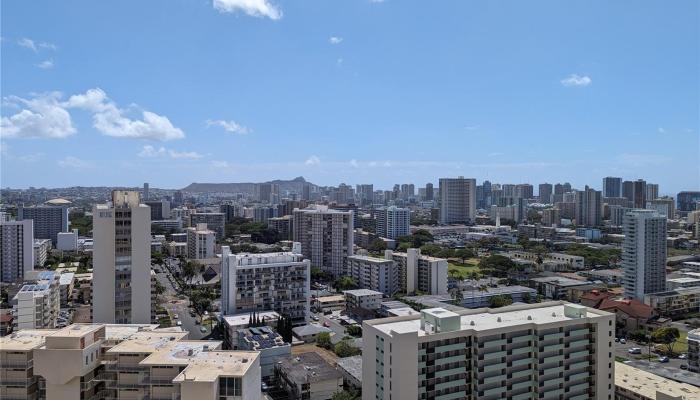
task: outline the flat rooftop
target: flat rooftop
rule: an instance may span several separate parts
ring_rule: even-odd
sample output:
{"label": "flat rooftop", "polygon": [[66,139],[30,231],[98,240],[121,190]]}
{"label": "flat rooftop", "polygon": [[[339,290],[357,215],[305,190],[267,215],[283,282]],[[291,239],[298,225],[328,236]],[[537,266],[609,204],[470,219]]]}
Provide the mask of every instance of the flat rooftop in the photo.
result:
{"label": "flat rooftop", "polygon": [[177,342],[189,334],[185,332],[165,332],[143,331],[134,333],[118,344],[107,351],[108,354],[131,353],[153,353],[173,342]]}
{"label": "flat rooftop", "polygon": [[63,337],[82,337],[89,333],[94,332],[102,328],[105,325],[99,324],[73,324],[58,330],[50,336]]}
{"label": "flat rooftop", "polygon": [[134,334],[141,331],[152,331],[157,329],[159,325],[155,324],[105,324],[105,340],[114,340],[119,341],[124,340],[128,338]]}
{"label": "flat rooftop", "polygon": [[361,255],[352,255],[354,256],[349,256],[348,259],[363,261],[371,263],[378,264],[392,263],[393,261],[382,258],[369,256]]}
{"label": "flat rooftop", "polygon": [[350,294],[354,296],[363,296],[376,295],[383,296],[382,292],[375,291],[367,289],[357,289],[353,290],[347,290],[342,292],[345,294]]}
{"label": "flat rooftop", "polygon": [[337,362],[337,367],[345,371],[360,382],[362,382],[362,358],[361,354],[356,356],[347,357],[343,358],[339,358]]}
{"label": "flat rooftop", "polygon": [[[235,326],[247,326],[250,321],[251,313],[240,313],[242,314],[229,315],[221,317],[227,325],[234,327]],[[280,316],[277,312],[273,311],[266,311],[262,312],[257,312],[256,315],[258,317],[262,320],[276,320],[280,318]]]}
{"label": "flat rooftop", "polygon": [[644,397],[653,399],[657,398],[657,392],[675,397],[682,396],[687,399],[700,398],[700,388],[692,385],[677,382],[628,365],[620,362],[615,362],[615,385],[629,391],[639,394]]}
{"label": "flat rooftop", "polygon": [[156,349],[139,364],[146,365],[188,365],[192,359],[196,358],[201,353],[221,350],[222,341],[208,341],[196,340],[190,341],[184,340],[182,341],[171,341],[164,344]]}
{"label": "flat rooftop", "polygon": [[[493,329],[523,325],[541,325],[564,321],[579,320],[564,315],[564,303],[552,302],[534,306],[513,306],[495,309],[481,309],[452,312],[444,310],[451,315],[460,315],[460,329],[466,331],[485,331]],[[375,328],[391,336],[393,332],[402,333],[416,332],[420,336],[425,336],[430,334],[421,329],[421,316],[414,316],[410,318],[404,317],[387,318],[385,323],[380,320],[369,321]],[[589,317],[608,315],[610,313],[586,307]],[[442,313],[441,318],[449,314]]]}
{"label": "flat rooftop", "polygon": [[332,302],[340,302],[345,301],[345,299],[343,295],[330,295],[332,296],[327,296],[317,297],[316,299],[319,303]]}
{"label": "flat rooftop", "polygon": [[332,379],[341,379],[342,375],[319,355],[313,352],[308,352],[295,355],[290,358],[281,359],[276,367],[280,369],[287,378],[298,384],[319,382]]}
{"label": "flat rooftop", "polygon": [[547,277],[543,277],[531,278],[530,281],[541,283],[546,283],[564,287],[573,286],[577,286],[587,284],[591,284],[592,282],[558,276],[549,276]]}
{"label": "flat rooftop", "polygon": [[178,376],[173,379],[173,382],[179,383],[187,381],[204,382],[214,382],[220,376],[235,376],[239,377],[244,376],[250,367],[259,356],[260,353],[255,351],[208,351],[201,352],[188,360],[188,366]]}
{"label": "flat rooftop", "polygon": [[28,351],[42,346],[45,341],[45,337],[53,334],[59,330],[53,329],[26,329],[24,330],[20,330],[9,335],[0,337],[0,350],[7,351]]}

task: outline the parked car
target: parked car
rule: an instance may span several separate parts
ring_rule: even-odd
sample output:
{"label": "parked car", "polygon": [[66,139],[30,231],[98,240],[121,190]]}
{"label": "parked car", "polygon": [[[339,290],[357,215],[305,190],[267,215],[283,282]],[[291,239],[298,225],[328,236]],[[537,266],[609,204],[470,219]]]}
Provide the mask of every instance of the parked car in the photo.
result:
{"label": "parked car", "polygon": [[626,344],[626,340],[625,338],[621,338],[620,341],[621,344]]}
{"label": "parked car", "polygon": [[323,324],[324,327],[330,327],[330,323],[329,325],[328,321],[324,321]]}
{"label": "parked car", "polygon": [[319,321],[319,317],[314,315],[313,317],[312,315],[312,319],[315,321]]}
{"label": "parked car", "polygon": [[667,363],[669,362],[669,358],[665,356],[661,356],[663,357],[659,357],[658,360],[661,363]]}
{"label": "parked car", "polygon": [[685,364],[681,364],[680,367],[680,369],[685,370],[689,369],[687,368],[689,367]]}
{"label": "parked car", "polygon": [[631,347],[633,348],[628,349],[628,353],[633,354],[641,354],[641,348],[637,347]]}
{"label": "parked car", "polygon": [[200,332],[204,333],[208,332],[207,331],[206,327],[202,326],[201,328],[200,326]]}
{"label": "parked car", "polygon": [[180,321],[178,320],[176,324],[178,326],[182,326],[182,321]]}
{"label": "parked car", "polygon": [[178,314],[174,314],[173,317],[175,319],[179,319],[179,318]]}
{"label": "parked car", "polygon": [[620,340],[621,339],[617,337],[613,340],[616,342],[619,342]]}
{"label": "parked car", "polygon": [[687,354],[683,353],[684,354],[681,354],[677,357],[680,359],[687,359]]}

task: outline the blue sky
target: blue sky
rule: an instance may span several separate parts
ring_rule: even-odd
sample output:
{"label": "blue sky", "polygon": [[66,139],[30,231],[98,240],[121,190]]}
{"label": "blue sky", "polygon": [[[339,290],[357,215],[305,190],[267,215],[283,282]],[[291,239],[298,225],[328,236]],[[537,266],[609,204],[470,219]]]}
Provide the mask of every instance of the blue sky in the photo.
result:
{"label": "blue sky", "polygon": [[600,187],[602,177],[610,175],[659,183],[662,194],[700,188],[698,1],[395,1],[170,0],[152,1],[7,1],[2,1],[2,156],[1,187],[92,185],[138,185],[147,180],[153,187],[178,188],[193,182],[261,181],[302,175],[317,184],[372,183],[381,188],[408,181],[421,185],[440,177],[460,175],[499,182],[563,182]]}

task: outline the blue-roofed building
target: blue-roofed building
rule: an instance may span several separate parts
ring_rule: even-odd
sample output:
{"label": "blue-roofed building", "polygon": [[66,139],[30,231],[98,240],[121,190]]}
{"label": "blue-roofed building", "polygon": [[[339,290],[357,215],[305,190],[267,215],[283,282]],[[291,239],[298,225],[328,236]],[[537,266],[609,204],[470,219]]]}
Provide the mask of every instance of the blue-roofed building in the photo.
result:
{"label": "blue-roofed building", "polygon": [[274,375],[274,365],[279,359],[291,357],[291,345],[284,342],[281,335],[276,332],[269,326],[261,326],[259,327],[253,327],[237,330],[238,340],[234,347],[237,350],[251,350],[260,352],[260,361],[262,380],[270,380]]}
{"label": "blue-roofed building", "polygon": [[25,283],[13,299],[13,309],[14,319],[13,326],[14,330],[21,329],[34,329],[55,328],[60,310],[60,291],[59,287],[60,279],[60,275],[52,271],[30,271],[25,276]]}

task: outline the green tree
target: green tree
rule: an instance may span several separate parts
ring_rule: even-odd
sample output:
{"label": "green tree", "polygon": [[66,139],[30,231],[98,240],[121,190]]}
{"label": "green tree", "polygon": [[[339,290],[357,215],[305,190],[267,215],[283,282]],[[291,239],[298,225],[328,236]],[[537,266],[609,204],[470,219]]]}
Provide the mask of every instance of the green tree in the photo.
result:
{"label": "green tree", "polygon": [[355,337],[358,337],[362,335],[362,328],[358,325],[351,325],[346,328],[348,334]]}
{"label": "green tree", "polygon": [[467,258],[468,259],[474,257],[474,253],[469,249],[463,248],[464,249],[459,249],[455,251],[454,256],[455,257],[459,258],[463,264],[465,263]]}
{"label": "green tree", "polygon": [[386,242],[381,239],[376,239],[369,245],[368,250],[371,252],[378,253],[383,251],[387,249],[387,247]]}
{"label": "green tree", "polygon": [[673,354],[673,348],[677,341],[680,337],[680,333],[677,327],[672,327],[668,326],[659,328],[652,332],[651,339],[656,343],[660,343],[665,345],[667,349],[669,354]]}
{"label": "green tree", "polygon": [[356,391],[351,390],[344,390],[336,392],[332,395],[331,400],[359,400],[360,398]]}
{"label": "green tree", "polygon": [[522,301],[525,303],[530,303],[531,301],[531,297],[529,293],[524,293],[522,296]]}
{"label": "green tree", "polygon": [[512,260],[507,257],[500,255],[492,255],[480,260],[479,267],[482,273],[486,273],[495,277],[502,278],[506,278],[509,274],[518,270],[518,265]]}
{"label": "green tree", "polygon": [[509,295],[497,295],[492,297],[491,297],[489,301],[491,309],[492,308],[496,308],[505,306],[509,305],[513,303],[513,298]]}
{"label": "green tree", "polygon": [[463,297],[463,291],[460,289],[455,289],[451,291],[451,294],[454,304],[460,306],[462,305]]}
{"label": "green tree", "polygon": [[334,352],[337,356],[342,358],[357,355],[361,353],[359,349],[351,345],[348,340],[343,340],[339,342],[334,346]]}
{"label": "green tree", "polygon": [[331,349],[331,344],[330,333],[328,332],[320,332],[316,337],[316,345],[323,348],[327,349]]}
{"label": "green tree", "polygon": [[339,291],[349,290],[359,288],[355,279],[349,276],[342,276],[338,278],[337,278],[333,286]]}
{"label": "green tree", "polygon": [[421,254],[424,254],[430,256],[437,256],[437,254],[443,249],[439,246],[434,244],[429,243],[421,246],[420,245]]}

